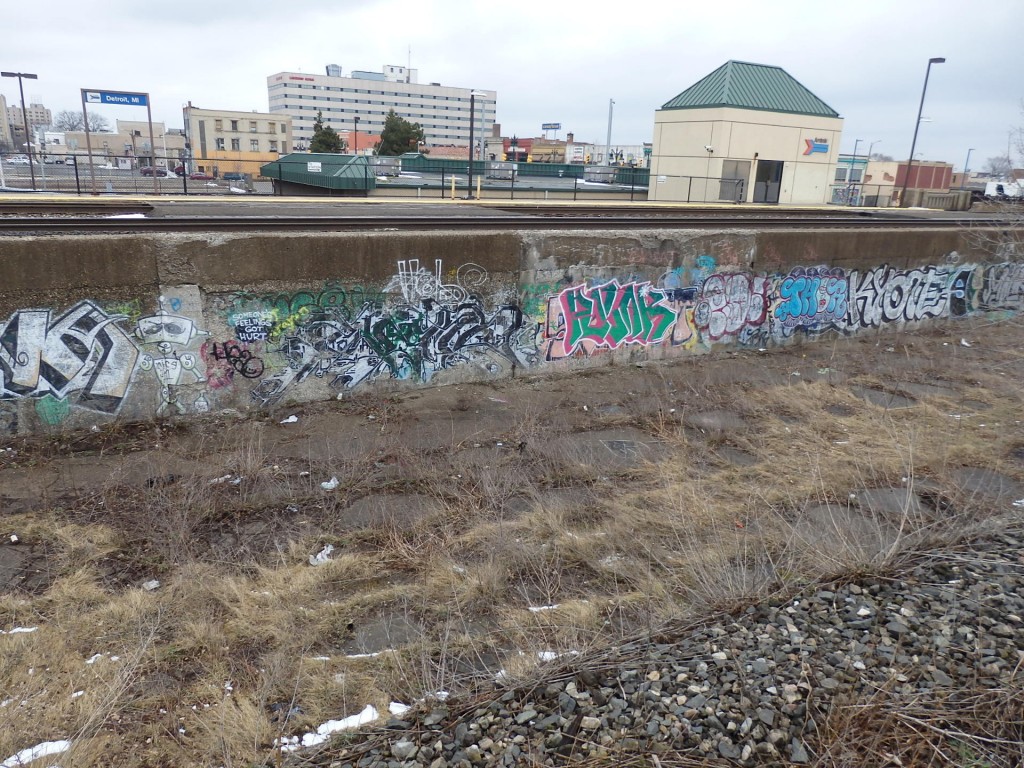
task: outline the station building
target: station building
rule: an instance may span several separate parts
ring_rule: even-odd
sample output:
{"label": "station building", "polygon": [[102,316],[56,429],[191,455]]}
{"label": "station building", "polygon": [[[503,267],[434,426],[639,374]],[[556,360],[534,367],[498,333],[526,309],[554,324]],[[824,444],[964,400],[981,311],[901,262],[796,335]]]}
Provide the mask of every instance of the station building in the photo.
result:
{"label": "station building", "polygon": [[655,114],[649,200],[655,201],[826,204],[833,183],[843,120],[837,112],[780,67],[737,61],[729,61],[663,105]]}

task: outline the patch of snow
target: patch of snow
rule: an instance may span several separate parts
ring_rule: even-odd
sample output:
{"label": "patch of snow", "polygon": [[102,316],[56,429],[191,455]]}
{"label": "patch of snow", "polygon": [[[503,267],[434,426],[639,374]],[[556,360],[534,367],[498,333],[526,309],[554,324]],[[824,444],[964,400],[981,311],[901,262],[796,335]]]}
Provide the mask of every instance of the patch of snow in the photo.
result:
{"label": "patch of snow", "polygon": [[345,658],[352,659],[373,658],[378,656],[386,652],[392,652],[389,648],[388,650],[368,653],[354,654],[346,655]]}
{"label": "patch of snow", "polygon": [[16,634],[31,633],[37,631],[39,627],[15,627],[7,631],[0,630],[0,635],[7,634],[11,635]]}
{"label": "patch of snow", "polygon": [[400,716],[408,712],[411,708],[410,706],[399,702],[389,702],[389,713],[396,716]]}
{"label": "patch of snow", "polygon": [[536,613],[550,610],[554,610],[560,607],[559,604],[552,604],[554,605],[538,606],[532,606],[528,607],[528,611]]}
{"label": "patch of snow", "polygon": [[278,743],[282,752],[292,752],[324,743],[332,734],[347,730],[371,723],[379,719],[379,712],[371,705],[367,705],[360,713],[340,720],[330,720],[317,727],[316,731],[304,734],[301,739],[297,736],[281,738]]}
{"label": "patch of snow", "polygon": [[236,194],[248,194],[247,190],[232,186],[229,189],[230,192]]}
{"label": "patch of snow", "polygon": [[93,656],[85,661],[86,664],[91,665],[95,663],[99,659],[103,658],[103,654],[98,653]]}
{"label": "patch of snow", "polygon": [[284,419],[279,422],[281,424],[290,424],[298,422],[298,415],[292,415]]}
{"label": "patch of snow", "polygon": [[71,742],[67,740],[44,742],[20,751],[0,763],[0,768],[17,768],[31,763],[43,757],[64,752],[71,747]]}
{"label": "patch of snow", "polygon": [[110,219],[135,219],[146,218],[146,215],[143,213],[130,213],[128,214],[122,214],[110,215],[103,217]]}
{"label": "patch of snow", "polygon": [[75,691],[71,696],[72,700],[73,699],[77,698],[85,694],[85,690],[78,690],[80,691]]}
{"label": "patch of snow", "polygon": [[339,485],[339,481],[336,476],[332,476],[332,477],[329,481],[321,482],[320,486],[324,490],[331,491],[336,489]]}
{"label": "patch of snow", "polygon": [[1012,502],[1012,506],[1020,508],[1024,507],[1024,498]]}

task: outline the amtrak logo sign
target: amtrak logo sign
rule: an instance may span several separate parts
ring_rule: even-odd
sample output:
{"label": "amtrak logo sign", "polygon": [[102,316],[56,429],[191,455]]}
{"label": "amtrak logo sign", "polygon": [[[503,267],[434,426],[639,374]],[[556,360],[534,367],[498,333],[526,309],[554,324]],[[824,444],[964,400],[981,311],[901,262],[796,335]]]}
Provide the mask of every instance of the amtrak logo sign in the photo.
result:
{"label": "amtrak logo sign", "polygon": [[817,138],[815,139],[805,139],[806,148],[803,153],[805,156],[819,153],[828,154],[829,150],[829,146],[826,139]]}

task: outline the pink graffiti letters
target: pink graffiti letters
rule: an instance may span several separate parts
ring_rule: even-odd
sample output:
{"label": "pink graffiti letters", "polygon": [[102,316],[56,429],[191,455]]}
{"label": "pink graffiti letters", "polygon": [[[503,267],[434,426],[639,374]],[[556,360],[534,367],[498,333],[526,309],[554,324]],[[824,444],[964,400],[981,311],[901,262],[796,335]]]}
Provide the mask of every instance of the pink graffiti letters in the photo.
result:
{"label": "pink graffiti letters", "polygon": [[579,347],[603,347],[614,349],[626,344],[650,345],[662,341],[669,333],[677,315],[669,305],[665,291],[654,287],[650,282],[620,284],[616,279],[593,287],[577,286],[563,290],[558,297],[558,304],[564,323],[564,334],[562,338],[562,356],[569,356]]}

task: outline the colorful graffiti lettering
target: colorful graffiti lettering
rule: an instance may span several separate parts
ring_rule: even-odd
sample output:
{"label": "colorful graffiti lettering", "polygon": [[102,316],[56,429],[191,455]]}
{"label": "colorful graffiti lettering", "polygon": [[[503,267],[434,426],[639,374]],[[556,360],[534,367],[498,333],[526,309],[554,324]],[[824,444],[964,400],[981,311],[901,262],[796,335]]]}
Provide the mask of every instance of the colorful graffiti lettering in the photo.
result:
{"label": "colorful graffiti lettering", "polygon": [[848,302],[848,284],[844,271],[838,268],[814,267],[810,268],[795,268],[779,282],[777,290],[779,299],[775,306],[774,315],[784,329],[805,328],[839,323],[846,317]]}
{"label": "colorful graffiti lettering", "polygon": [[125,319],[123,315],[109,315],[92,302],[84,300],[53,320],[49,309],[27,309],[14,312],[0,331],[0,399],[51,396],[60,401],[74,396],[74,404],[93,411],[112,414],[118,411],[127,393],[139,354],[138,349],[126,332],[116,324]]}
{"label": "colorful graffiti lettering", "polygon": [[548,305],[548,335],[555,335],[561,346],[560,350],[549,350],[549,359],[571,356],[578,349],[589,352],[598,347],[614,349],[626,344],[648,345],[658,343],[667,337],[676,319],[676,311],[669,305],[666,291],[655,287],[649,282],[620,284],[616,279],[593,287],[579,286],[565,289]]}
{"label": "colorful graffiti lettering", "polygon": [[253,391],[253,399],[265,404],[278,400],[287,389],[310,378],[327,379],[328,387],[345,390],[380,377],[429,381],[436,372],[464,363],[476,362],[492,374],[507,366],[530,366],[536,362],[536,343],[520,308],[508,303],[488,312],[481,298],[469,290],[486,282],[486,273],[476,265],[460,268],[454,277],[467,283],[442,281],[440,260],[435,265],[435,273],[428,273],[415,262],[399,262],[399,272],[388,285],[388,290],[401,296],[389,302],[368,302],[354,314],[343,305],[307,311],[272,351],[285,359],[285,367],[262,380]]}
{"label": "colorful graffiti lettering", "polygon": [[697,328],[706,334],[711,342],[739,334],[744,328],[760,326],[766,320],[770,282],[767,278],[753,276],[747,273],[721,273],[710,276],[703,284],[694,315]]}

